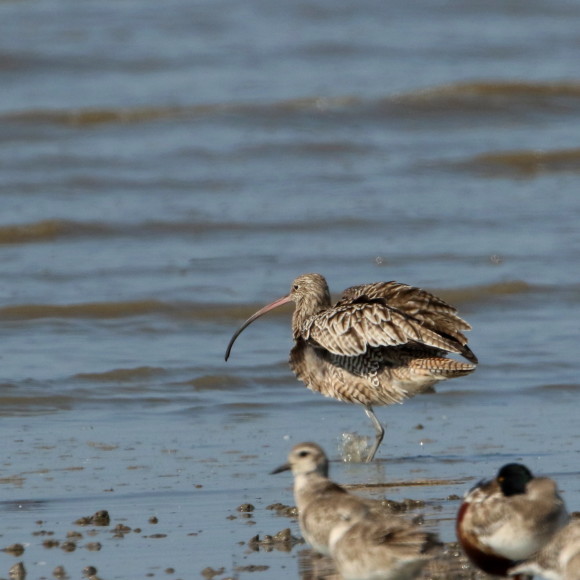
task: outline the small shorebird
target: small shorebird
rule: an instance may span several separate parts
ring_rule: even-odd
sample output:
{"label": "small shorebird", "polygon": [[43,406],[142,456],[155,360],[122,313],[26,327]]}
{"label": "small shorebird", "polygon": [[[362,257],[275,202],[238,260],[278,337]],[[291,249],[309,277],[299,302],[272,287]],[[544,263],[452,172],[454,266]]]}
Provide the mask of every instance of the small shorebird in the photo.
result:
{"label": "small shorebird", "polygon": [[[387,510],[379,502],[354,495],[328,478],[328,459],[322,448],[315,443],[305,442],[293,447],[288,457],[288,462],[274,470],[273,474],[290,470],[294,476],[294,496],[299,515],[299,524],[305,540],[318,552],[326,555],[330,554],[330,535],[335,526],[340,525],[344,527],[345,521],[352,518],[347,527],[359,522],[363,515],[371,521],[386,522],[394,529],[398,527],[406,529],[413,525],[398,516],[387,516]],[[342,535],[347,531],[343,528]]]}
{"label": "small shorebird", "polygon": [[294,477],[294,497],[298,510],[300,528],[305,540],[319,553],[329,555],[329,537],[331,529],[341,520],[336,510],[340,506],[364,506],[364,499],[351,494],[328,478],[328,459],[322,448],[315,443],[305,442],[294,446],[288,455],[288,462],[280,466],[270,473],[275,474],[290,470]]}
{"label": "small shorebird", "polygon": [[[569,518],[564,502],[558,492],[556,484],[552,479],[545,477],[534,477],[527,467],[520,464],[513,463],[502,466],[494,480],[480,482],[467,493],[457,515],[456,526],[457,536],[466,554],[473,563],[486,573],[506,577],[508,570],[520,561],[529,557],[544,546],[560,528],[566,524]],[[522,574],[521,579],[528,578]]]}
{"label": "small shorebird", "polygon": [[[244,322],[231,338],[224,356],[227,362],[234,342],[243,330],[256,319],[274,308],[290,302],[295,304],[292,325],[294,344],[290,354],[290,366],[296,375],[309,389],[345,402],[362,404],[376,431],[375,441],[366,460],[371,462],[383,439],[384,429],[374,413],[372,405],[387,405],[398,403],[428,390],[438,381],[467,375],[475,370],[478,359],[467,345],[463,331],[470,330],[470,325],[457,315],[455,308],[425,290],[395,282],[382,282],[356,286],[346,289],[337,303],[332,306],[327,282],[323,276],[314,273],[301,275],[293,281],[290,293],[259,310]],[[448,353],[461,354],[470,364],[445,357]]]}
{"label": "small shorebird", "polygon": [[427,532],[410,522],[401,518],[379,517],[372,517],[364,505],[342,505],[337,509],[340,520],[331,530],[329,538],[330,552],[338,571],[344,580],[411,580],[416,578],[428,561],[432,559],[441,546],[436,534]]}
{"label": "small shorebird", "polygon": [[560,529],[542,549],[528,560],[510,569],[508,573],[512,576],[522,574],[539,575],[549,580],[580,580],[580,519],[573,519],[564,527]]}

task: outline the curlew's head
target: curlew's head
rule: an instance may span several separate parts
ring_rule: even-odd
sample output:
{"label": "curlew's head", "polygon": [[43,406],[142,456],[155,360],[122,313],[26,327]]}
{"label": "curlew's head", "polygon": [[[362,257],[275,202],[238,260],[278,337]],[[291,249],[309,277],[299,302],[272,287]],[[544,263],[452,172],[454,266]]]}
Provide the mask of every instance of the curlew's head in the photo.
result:
{"label": "curlew's head", "polygon": [[296,338],[304,321],[311,316],[330,306],[330,295],[327,283],[323,276],[315,273],[299,275],[292,283],[291,289],[289,294],[265,306],[249,317],[233,335],[228,345],[225,356],[225,360],[227,361],[234,343],[243,330],[255,320],[264,314],[284,304],[291,302],[295,302],[295,309],[293,317],[293,333]]}
{"label": "curlew's head", "polygon": [[305,319],[313,315],[330,306],[330,293],[326,279],[321,274],[314,273],[300,275],[292,282],[290,294],[288,296],[296,305],[295,313],[301,313]]}
{"label": "curlew's head", "polygon": [[291,470],[294,476],[305,475],[316,473],[324,477],[328,477],[328,459],[325,453],[321,447],[315,443],[308,442],[298,444],[292,448],[288,457],[288,462],[275,469],[270,473],[276,474],[281,472]]}

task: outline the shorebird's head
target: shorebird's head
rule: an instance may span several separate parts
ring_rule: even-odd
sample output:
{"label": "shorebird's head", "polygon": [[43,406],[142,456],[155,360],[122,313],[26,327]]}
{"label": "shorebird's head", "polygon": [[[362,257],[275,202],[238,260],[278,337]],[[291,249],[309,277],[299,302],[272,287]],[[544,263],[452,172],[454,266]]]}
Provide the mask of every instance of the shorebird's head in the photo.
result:
{"label": "shorebird's head", "polygon": [[296,306],[293,319],[293,330],[295,337],[299,334],[299,330],[306,319],[313,315],[330,306],[330,295],[327,283],[324,277],[319,274],[312,273],[301,275],[294,280],[289,294],[276,300],[260,309],[247,319],[233,335],[228,345],[225,356],[225,360],[227,361],[234,343],[237,338],[245,328],[258,318],[270,311],[289,302],[294,302]]}
{"label": "shorebird's head", "polygon": [[526,493],[526,485],[533,479],[533,475],[527,467],[521,464],[511,463],[503,466],[499,471],[496,479],[504,496],[508,497],[513,495]]}
{"label": "shorebird's head", "polygon": [[295,339],[299,337],[304,324],[309,318],[325,309],[330,307],[331,303],[330,293],[326,279],[322,275],[315,273],[310,273],[299,276],[292,282],[290,294],[287,297],[295,303],[295,307],[292,324],[293,334]]}
{"label": "shorebird's head", "polygon": [[291,470],[294,476],[305,475],[316,473],[324,477],[328,477],[328,459],[325,453],[321,447],[315,443],[309,442],[305,442],[294,446],[288,457],[288,462],[275,469],[270,473],[276,474],[281,472]]}
{"label": "shorebird's head", "polygon": [[330,304],[330,293],[326,279],[322,275],[315,273],[301,274],[292,282],[290,292],[288,296],[297,306],[306,307],[306,308],[312,304],[316,304],[321,303],[325,306]]}

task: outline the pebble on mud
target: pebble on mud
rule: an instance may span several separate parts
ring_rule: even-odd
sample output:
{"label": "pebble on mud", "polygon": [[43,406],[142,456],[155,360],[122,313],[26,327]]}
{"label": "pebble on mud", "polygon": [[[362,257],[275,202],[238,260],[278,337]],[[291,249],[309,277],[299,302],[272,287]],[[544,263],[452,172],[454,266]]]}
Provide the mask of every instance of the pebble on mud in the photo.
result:
{"label": "pebble on mud", "polygon": [[404,513],[414,509],[424,508],[425,502],[421,500],[415,500],[406,498],[401,501],[397,501],[386,499],[374,500],[375,503],[391,513]]}
{"label": "pebble on mud", "polygon": [[239,566],[235,568],[236,573],[237,572],[252,572],[265,571],[269,569],[270,567],[266,565],[248,565],[246,566]]}
{"label": "pebble on mud", "polygon": [[255,508],[252,504],[247,503],[245,504],[241,504],[241,505],[237,507],[237,511],[242,512],[252,512],[256,509]]}
{"label": "pebble on mud", "polygon": [[247,543],[249,548],[254,551],[258,551],[261,549],[268,552],[274,549],[286,552],[290,551],[295,545],[304,543],[303,538],[298,538],[292,535],[290,528],[286,528],[273,535],[265,535],[261,537],[258,535],[252,537]]}
{"label": "pebble on mud", "polygon": [[114,529],[113,531],[115,532],[119,532],[124,534],[129,533],[132,531],[131,527],[122,524],[118,524]]}
{"label": "pebble on mud", "polygon": [[23,554],[25,550],[24,546],[22,544],[16,543],[2,549],[2,551],[8,553],[17,557]]}
{"label": "pebble on mud", "polygon": [[277,512],[277,514],[285,517],[296,518],[298,517],[298,510],[296,506],[291,506],[280,503],[275,503],[267,506],[266,505],[266,509],[273,510]]}
{"label": "pebble on mud", "polygon": [[206,567],[201,571],[201,575],[208,580],[212,580],[214,577],[222,574],[226,571],[224,567],[216,570],[210,567]]}
{"label": "pebble on mud", "polygon": [[9,570],[9,578],[12,580],[24,580],[26,576],[26,571],[24,566],[22,562],[18,562],[12,566]]}
{"label": "pebble on mud", "polygon": [[69,540],[60,544],[61,549],[64,551],[68,552],[72,552],[76,550],[76,543],[73,541]]}
{"label": "pebble on mud", "polygon": [[159,520],[158,519],[156,516],[153,516],[149,518],[148,522],[151,524],[157,524]]}
{"label": "pebble on mud", "polygon": [[100,551],[102,548],[102,546],[100,542],[90,542],[85,545],[85,548],[90,551]]}
{"label": "pebble on mud", "polygon": [[110,525],[110,516],[107,510],[101,510],[90,516],[81,517],[73,523],[83,526],[89,525],[102,526],[106,526]]}
{"label": "pebble on mud", "polygon": [[69,578],[68,574],[66,572],[65,568],[62,566],[57,566],[53,571],[53,576],[59,580],[65,580]]}

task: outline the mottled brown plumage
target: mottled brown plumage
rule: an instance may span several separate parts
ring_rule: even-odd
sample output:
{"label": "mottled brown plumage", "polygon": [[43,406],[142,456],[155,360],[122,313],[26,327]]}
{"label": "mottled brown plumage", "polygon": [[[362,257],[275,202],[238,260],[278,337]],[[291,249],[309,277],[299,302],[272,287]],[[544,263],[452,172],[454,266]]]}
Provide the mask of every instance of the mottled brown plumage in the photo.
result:
{"label": "mottled brown plumage", "polygon": [[[376,430],[376,441],[366,461],[372,460],[383,438],[384,429],[374,414],[372,406],[399,403],[429,389],[438,381],[473,373],[478,360],[468,346],[463,331],[471,329],[470,325],[458,316],[455,308],[425,290],[394,282],[383,282],[349,287],[332,307],[327,281],[319,274],[303,274],[293,281],[290,294],[262,308],[248,319],[233,336],[226,351],[226,361],[237,337],[251,322],[272,309],[292,301],[296,304],[291,324],[295,343],[290,355],[290,365],[296,376],[312,390],[342,401],[363,405]],[[471,363],[461,362],[445,357],[449,353],[459,354]]]}

